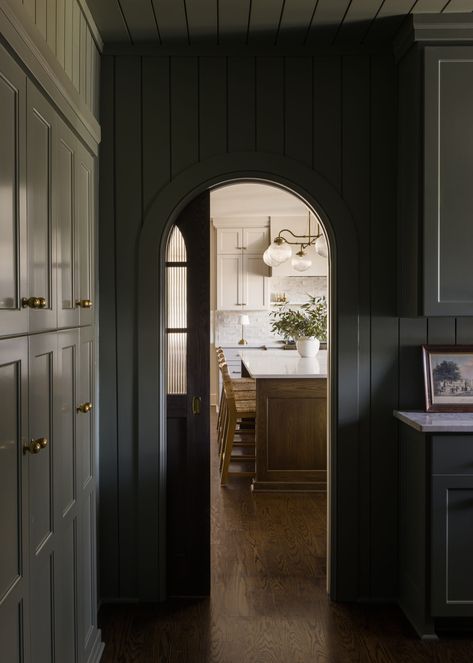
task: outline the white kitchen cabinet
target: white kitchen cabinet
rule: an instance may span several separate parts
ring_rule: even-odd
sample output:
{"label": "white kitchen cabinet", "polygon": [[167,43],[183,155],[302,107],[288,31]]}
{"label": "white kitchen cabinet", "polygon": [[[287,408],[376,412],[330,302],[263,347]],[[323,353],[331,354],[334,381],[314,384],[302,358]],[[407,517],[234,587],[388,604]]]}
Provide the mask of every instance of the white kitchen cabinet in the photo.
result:
{"label": "white kitchen cabinet", "polygon": [[238,254],[224,255],[217,255],[217,308],[220,310],[237,310],[242,308],[242,258],[241,253]]}
{"label": "white kitchen cabinet", "polygon": [[219,228],[217,231],[217,254],[234,254],[240,252],[243,246],[243,228]]}
{"label": "white kitchen cabinet", "polygon": [[245,254],[258,254],[262,255],[269,245],[270,241],[270,231],[269,227],[246,227],[242,229],[243,242],[242,247]]}
{"label": "white kitchen cabinet", "polygon": [[243,308],[246,310],[259,310],[269,308],[270,303],[269,284],[268,275],[269,269],[263,261],[261,254],[244,255],[242,258],[242,284],[241,289],[243,297]]}

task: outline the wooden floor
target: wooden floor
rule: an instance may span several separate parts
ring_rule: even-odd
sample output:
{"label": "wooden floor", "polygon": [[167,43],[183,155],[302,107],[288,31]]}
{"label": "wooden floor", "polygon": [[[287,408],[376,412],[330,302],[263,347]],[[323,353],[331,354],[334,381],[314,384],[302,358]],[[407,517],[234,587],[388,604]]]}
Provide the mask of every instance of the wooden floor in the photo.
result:
{"label": "wooden floor", "polygon": [[328,600],[325,589],[325,523],[326,501],[324,494],[251,494],[248,480],[231,479],[228,487],[220,489],[215,452],[212,479],[212,597],[207,600],[176,602],[163,606],[107,606],[102,608],[99,621],[106,646],[103,663],[391,663],[473,663],[473,639],[464,636],[443,638],[439,643],[426,643],[419,641],[397,608],[376,606],[371,607],[335,604]]}

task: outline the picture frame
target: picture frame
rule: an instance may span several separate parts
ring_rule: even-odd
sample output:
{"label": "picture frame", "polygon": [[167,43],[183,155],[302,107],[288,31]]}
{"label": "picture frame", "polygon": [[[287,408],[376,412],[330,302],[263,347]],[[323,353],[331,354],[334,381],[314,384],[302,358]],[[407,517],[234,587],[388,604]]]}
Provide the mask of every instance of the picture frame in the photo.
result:
{"label": "picture frame", "polygon": [[473,412],[473,345],[422,345],[426,412]]}

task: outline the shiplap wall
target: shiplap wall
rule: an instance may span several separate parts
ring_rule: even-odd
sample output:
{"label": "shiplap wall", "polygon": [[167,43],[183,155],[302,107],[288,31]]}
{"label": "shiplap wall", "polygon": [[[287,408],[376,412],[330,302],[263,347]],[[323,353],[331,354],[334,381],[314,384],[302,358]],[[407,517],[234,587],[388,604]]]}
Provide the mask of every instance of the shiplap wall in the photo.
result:
{"label": "shiplap wall", "polygon": [[84,0],[10,0],[12,4],[22,5],[28,17],[34,24],[86,105],[97,119],[99,114],[99,84],[100,64],[99,37],[97,29],[87,8]]}
{"label": "shiplap wall", "polygon": [[473,343],[473,318],[399,319],[396,315],[396,68],[390,56],[358,55],[307,57],[106,56],[103,61],[100,256],[101,489],[100,576],[102,598],[131,598],[138,595],[136,474],[137,470],[137,331],[136,327],[137,241],[145,212],[156,193],[189,166],[209,157],[229,152],[256,151],[286,155],[318,171],[336,187],[351,211],[357,228],[360,257],[361,316],[359,323],[360,365],[360,439],[359,478],[360,506],[359,598],[386,599],[397,593],[397,426],[392,416],[392,409],[423,407],[423,394],[420,349],[421,343]]}

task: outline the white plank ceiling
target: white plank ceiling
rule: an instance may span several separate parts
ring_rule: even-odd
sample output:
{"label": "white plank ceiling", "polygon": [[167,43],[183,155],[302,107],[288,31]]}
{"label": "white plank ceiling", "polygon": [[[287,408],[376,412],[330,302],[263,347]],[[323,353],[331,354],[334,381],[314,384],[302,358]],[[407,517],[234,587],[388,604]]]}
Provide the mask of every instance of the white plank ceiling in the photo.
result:
{"label": "white plank ceiling", "polygon": [[391,39],[408,13],[463,13],[473,11],[473,0],[87,0],[89,6],[105,42],[153,42],[164,45],[224,44],[231,43],[249,44],[254,42],[281,45],[320,47],[373,44]]}

